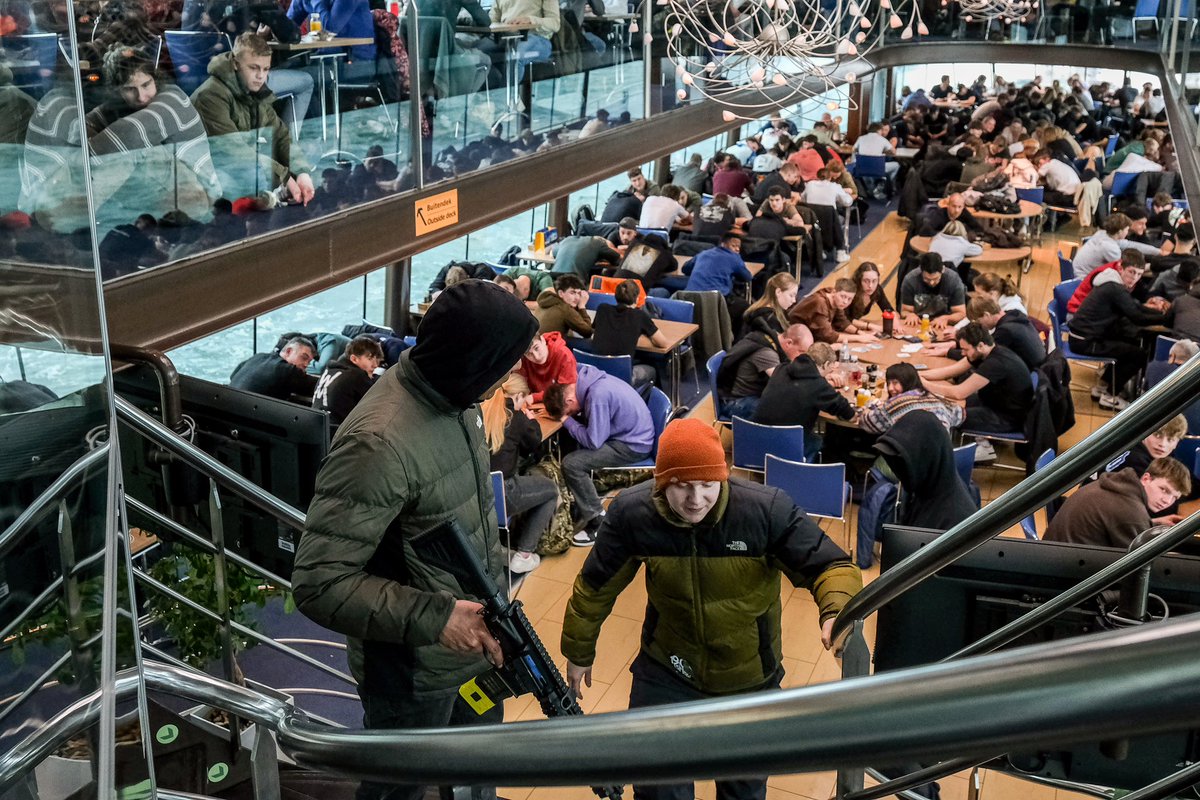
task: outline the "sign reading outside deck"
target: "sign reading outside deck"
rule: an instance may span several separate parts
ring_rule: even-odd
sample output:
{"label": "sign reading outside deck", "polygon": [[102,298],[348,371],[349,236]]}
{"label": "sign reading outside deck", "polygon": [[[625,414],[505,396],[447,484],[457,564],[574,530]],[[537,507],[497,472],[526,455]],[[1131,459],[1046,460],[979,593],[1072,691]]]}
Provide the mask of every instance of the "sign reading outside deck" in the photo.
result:
{"label": "sign reading outside deck", "polygon": [[459,221],[459,216],[457,188],[428,197],[415,202],[415,234],[419,236],[455,224]]}

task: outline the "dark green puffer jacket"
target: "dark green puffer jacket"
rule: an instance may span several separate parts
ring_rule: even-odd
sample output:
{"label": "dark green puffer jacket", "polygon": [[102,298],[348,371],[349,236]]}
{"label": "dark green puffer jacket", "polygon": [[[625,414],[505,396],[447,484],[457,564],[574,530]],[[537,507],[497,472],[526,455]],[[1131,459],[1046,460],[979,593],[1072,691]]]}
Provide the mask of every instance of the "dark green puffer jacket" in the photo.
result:
{"label": "dark green puffer jacket", "polygon": [[575,583],[564,621],[561,652],[575,665],[591,666],[598,634],[617,597],[645,563],[648,604],[642,635],[642,651],[686,682],[711,695],[749,691],[764,686],[782,664],[780,580],[781,571],[796,586],[810,589],[819,607],[821,623],[835,615],[862,586],[861,572],[782,491],[730,478],[716,506],[702,523],[692,526],[673,513],[651,480],[621,493],[608,511],[595,545]]}
{"label": "dark green puffer jacket", "polygon": [[[293,145],[289,130],[274,110],[275,95],[266,87],[253,95],[248,91],[236,71],[231,51],[213,57],[208,65],[209,77],[192,93],[191,102],[202,120],[210,141],[210,146],[217,159],[231,162],[225,166],[234,172],[244,172],[252,169],[251,165],[257,162],[272,174],[275,186],[282,184],[291,176],[309,172],[310,168],[299,147]],[[270,137],[269,143],[259,139]]]}
{"label": "dark green puffer jacket", "polygon": [[436,642],[458,598],[479,600],[465,593],[451,575],[420,560],[407,539],[452,516],[467,530],[473,548],[498,584],[504,572],[481,417],[477,405],[461,412],[428,385],[405,352],[396,366],[383,375],[343,422],[320,474],[296,555],[293,583],[297,606],[315,622],[351,637],[351,668],[361,685],[371,694],[420,694],[450,690],[490,668],[481,656],[454,654]]}

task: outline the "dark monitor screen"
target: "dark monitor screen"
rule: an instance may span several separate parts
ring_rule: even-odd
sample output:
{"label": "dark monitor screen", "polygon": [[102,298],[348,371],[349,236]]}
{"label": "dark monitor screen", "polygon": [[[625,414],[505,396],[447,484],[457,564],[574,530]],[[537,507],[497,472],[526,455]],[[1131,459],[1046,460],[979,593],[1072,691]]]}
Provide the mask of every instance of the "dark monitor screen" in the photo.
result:
{"label": "dark monitor screen", "polygon": [[[1003,538],[992,540],[903,594],[879,611],[874,661],[877,673],[939,661],[1048,600],[1121,557],[1125,552],[1107,548]],[[1077,745],[1065,750],[1009,754],[1011,771],[1130,790],[1152,782],[1200,758],[1200,742],[1196,731],[1131,739],[1128,757],[1118,761],[1103,754],[1098,743]],[[1167,602],[1172,618],[1200,611],[1200,558],[1170,554],[1154,561],[1150,591]],[[1094,599],[1064,613],[1007,647],[1064,639],[1105,629]],[[881,572],[885,572],[939,536],[935,531],[886,526],[882,539]],[[1157,606],[1152,600],[1151,611],[1158,614]]]}
{"label": "dark monitor screen", "polygon": [[[0,531],[6,530],[64,471],[88,452],[87,434],[108,423],[104,399],[95,395],[101,391],[97,386],[53,404],[26,411],[0,415]],[[62,572],[62,555],[59,551],[57,502],[52,504],[24,534],[0,543],[0,629],[6,626]],[[72,560],[78,562],[103,547],[106,470],[104,461],[85,476],[79,476],[62,498],[71,517]]]}
{"label": "dark monitor screen", "polygon": [[[195,445],[253,483],[304,512],[312,499],[316,475],[328,450],[329,435],[328,416],[322,411],[186,376],[179,377],[184,414],[196,422]],[[193,509],[203,521],[208,517],[208,481],[187,467],[162,468],[148,459],[149,445],[122,425],[121,442],[127,492],[165,514],[174,506]],[[221,492],[225,540],[234,550],[284,578],[290,578],[298,534],[224,489]],[[161,418],[159,387],[155,375],[146,367],[124,368],[113,376],[117,393],[155,418]]]}

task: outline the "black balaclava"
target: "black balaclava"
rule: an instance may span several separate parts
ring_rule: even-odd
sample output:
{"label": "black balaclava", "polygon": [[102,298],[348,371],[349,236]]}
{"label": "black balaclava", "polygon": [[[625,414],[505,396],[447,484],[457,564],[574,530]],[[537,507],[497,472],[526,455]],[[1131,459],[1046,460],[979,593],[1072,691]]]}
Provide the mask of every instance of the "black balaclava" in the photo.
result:
{"label": "black balaclava", "polygon": [[538,328],[537,322],[525,304],[495,283],[477,280],[467,280],[446,289],[433,302],[420,325],[417,344],[411,349],[411,360],[428,383],[454,406],[465,409],[479,400],[482,393],[506,375],[518,361],[528,347]]}

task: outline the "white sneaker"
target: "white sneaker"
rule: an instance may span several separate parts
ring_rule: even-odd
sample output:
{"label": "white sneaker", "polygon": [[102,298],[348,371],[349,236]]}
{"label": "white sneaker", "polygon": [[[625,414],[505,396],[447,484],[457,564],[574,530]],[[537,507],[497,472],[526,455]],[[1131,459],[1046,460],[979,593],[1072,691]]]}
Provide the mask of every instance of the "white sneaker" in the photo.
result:
{"label": "white sneaker", "polygon": [[537,568],[540,564],[540,557],[535,553],[528,553],[514,552],[510,559],[509,568],[512,573],[517,574],[522,574],[531,572]]}
{"label": "white sneaker", "polygon": [[986,439],[976,439],[975,462],[984,462],[996,460],[997,456],[992,442]]}
{"label": "white sneaker", "polygon": [[1128,407],[1129,402],[1118,395],[1112,395],[1107,393],[1103,393],[1098,400],[1099,406],[1103,409],[1113,410],[1119,412]]}
{"label": "white sneaker", "polygon": [[1106,383],[1098,383],[1091,388],[1091,396],[1094,400],[1098,400],[1106,393],[1108,388]]}
{"label": "white sneaker", "polygon": [[840,249],[835,252],[835,261],[840,264],[850,261],[850,256],[848,252],[844,249]]}

